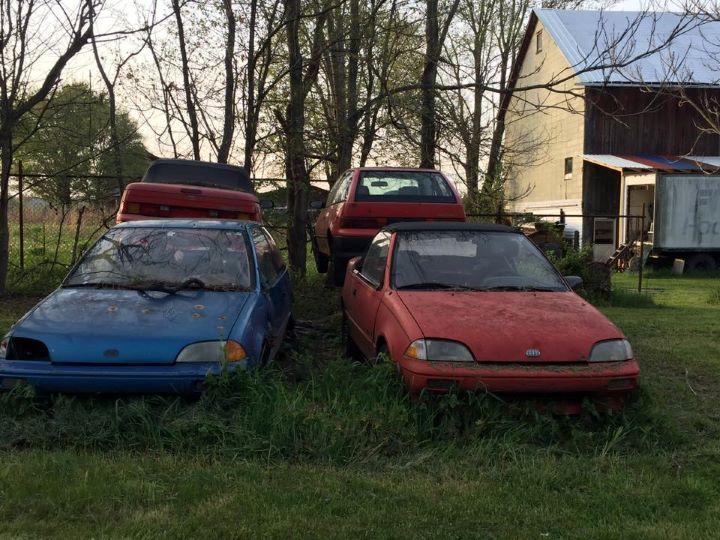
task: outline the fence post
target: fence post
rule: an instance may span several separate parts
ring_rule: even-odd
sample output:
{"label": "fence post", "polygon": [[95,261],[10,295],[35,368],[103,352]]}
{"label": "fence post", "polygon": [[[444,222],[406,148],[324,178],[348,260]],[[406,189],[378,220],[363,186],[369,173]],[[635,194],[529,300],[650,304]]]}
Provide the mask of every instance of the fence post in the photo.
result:
{"label": "fence post", "polygon": [[640,239],[640,259],[639,263],[638,284],[638,293],[642,293],[643,272],[644,260],[644,244],[643,237],[644,233],[645,213],[645,203],[643,203],[642,208],[641,224]]}
{"label": "fence post", "polygon": [[20,269],[24,269],[24,222],[23,199],[23,170],[22,161],[18,160],[18,189],[19,223],[19,265]]}

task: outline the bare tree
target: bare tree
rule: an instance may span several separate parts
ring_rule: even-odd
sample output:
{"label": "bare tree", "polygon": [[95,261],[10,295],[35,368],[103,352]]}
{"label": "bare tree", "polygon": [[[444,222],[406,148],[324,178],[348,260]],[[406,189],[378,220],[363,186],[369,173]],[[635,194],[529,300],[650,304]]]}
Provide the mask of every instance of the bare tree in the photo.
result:
{"label": "bare tree", "polygon": [[440,20],[439,0],[426,0],[426,28],[425,32],[426,46],[424,66],[420,81],[421,89],[421,113],[420,168],[435,168],[435,160],[436,136],[437,134],[435,97],[438,68],[442,51],[449,29],[461,0],[452,0],[446,12],[444,22]]}
{"label": "bare tree", "polygon": [[[92,14],[100,3],[89,0],[78,1],[71,12],[60,2],[25,0],[0,0],[0,234],[0,294],[5,292],[9,259],[9,242],[8,215],[9,187],[13,154],[17,147],[13,140],[13,134],[19,123],[32,109],[49,95],[56,86],[63,70],[71,58],[79,52],[93,35]],[[43,40],[39,37],[53,35],[49,27],[50,21],[56,21],[56,39],[52,42]],[[41,81],[40,86],[33,86],[31,82],[39,77]],[[40,64],[39,59],[42,55],[45,64]]]}

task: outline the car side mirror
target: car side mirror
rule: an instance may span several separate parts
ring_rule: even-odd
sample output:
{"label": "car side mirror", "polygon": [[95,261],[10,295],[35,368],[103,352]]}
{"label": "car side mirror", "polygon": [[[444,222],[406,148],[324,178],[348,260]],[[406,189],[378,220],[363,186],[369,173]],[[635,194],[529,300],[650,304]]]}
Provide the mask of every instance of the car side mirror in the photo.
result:
{"label": "car side mirror", "polygon": [[314,210],[318,210],[324,208],[325,206],[325,202],[316,200],[309,203],[309,207]]}
{"label": "car side mirror", "polygon": [[274,201],[270,199],[260,199],[259,202],[261,209],[266,210],[272,209],[276,206],[275,205]]}
{"label": "car side mirror", "polygon": [[565,281],[572,290],[576,290],[580,288],[583,284],[583,280],[581,277],[577,276],[564,276]]}

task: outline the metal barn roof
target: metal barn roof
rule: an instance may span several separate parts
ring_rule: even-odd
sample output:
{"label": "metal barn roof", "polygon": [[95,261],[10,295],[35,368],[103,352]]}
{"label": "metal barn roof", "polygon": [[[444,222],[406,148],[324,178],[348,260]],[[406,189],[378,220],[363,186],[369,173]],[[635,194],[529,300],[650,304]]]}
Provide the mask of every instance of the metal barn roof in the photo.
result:
{"label": "metal barn roof", "polygon": [[678,13],[661,12],[595,11],[536,9],[534,13],[557,44],[583,85],[629,85],[663,83],[706,86],[717,85],[720,80],[720,65],[717,60],[720,49],[720,22]]}
{"label": "metal barn roof", "polygon": [[720,168],[720,156],[687,156],[635,155],[589,154],[583,154],[582,158],[586,161],[617,170],[673,172],[677,173],[718,172]]}

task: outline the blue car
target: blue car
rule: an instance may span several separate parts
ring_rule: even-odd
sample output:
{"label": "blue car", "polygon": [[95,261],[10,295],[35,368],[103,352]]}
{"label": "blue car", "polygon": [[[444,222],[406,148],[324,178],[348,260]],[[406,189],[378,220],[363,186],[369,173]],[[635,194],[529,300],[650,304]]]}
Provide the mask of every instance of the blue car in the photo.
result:
{"label": "blue car", "polygon": [[224,369],[250,368],[273,360],[291,323],[292,290],[287,268],[270,234],[258,223],[229,221],[150,220],[124,223],[112,228],[88,250],[57,290],[42,301],[12,327],[0,345],[0,389],[6,389],[24,383],[46,392],[135,393],[194,393],[202,391],[207,374],[218,374]]}

